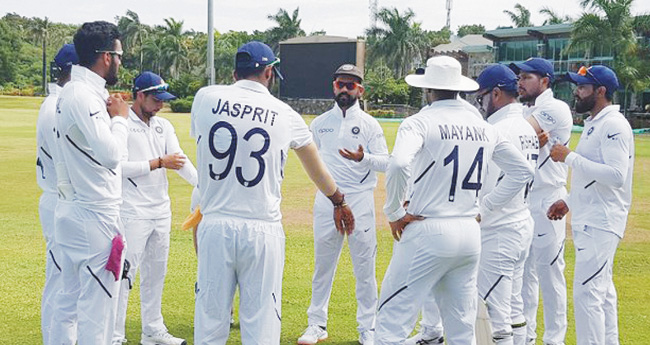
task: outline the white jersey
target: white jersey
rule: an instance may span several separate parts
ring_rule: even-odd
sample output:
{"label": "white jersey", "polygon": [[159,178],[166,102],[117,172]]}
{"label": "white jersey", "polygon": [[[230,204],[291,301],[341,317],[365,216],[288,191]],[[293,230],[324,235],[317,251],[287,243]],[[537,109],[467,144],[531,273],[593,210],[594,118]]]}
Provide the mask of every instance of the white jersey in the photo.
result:
{"label": "white jersey", "polygon": [[571,152],[566,158],[566,164],[572,168],[571,191],[568,202],[572,213],[571,223],[575,224],[586,225],[614,233],[622,239],[624,233],[632,197],[632,185],[634,162],[634,136],[629,123],[619,111],[619,105],[610,105],[591,118],[585,120],[584,129],[575,152]]}
{"label": "white jersey", "polygon": [[[404,216],[406,212],[402,206],[404,200],[409,200],[408,213],[430,218],[475,217],[478,213],[478,196],[482,186],[488,161],[494,159],[500,167],[506,171],[506,175],[497,188],[483,198],[483,203],[490,209],[499,208],[517,194],[532,177],[532,170],[519,151],[493,127],[467,108],[465,104],[458,100],[441,100],[423,108],[420,112],[404,120],[399,128],[386,179],[387,198],[384,211],[391,222]],[[412,184],[411,190],[413,194],[410,198],[406,194],[407,182]],[[413,176],[409,182],[408,166]]]}
{"label": "white jersey", "polygon": [[537,121],[542,129],[550,134],[549,143],[540,148],[531,194],[544,193],[543,189],[548,188],[558,188],[566,186],[566,182],[568,174],[568,166],[559,162],[554,162],[550,157],[550,150],[554,143],[560,143],[567,146],[570,139],[573,121],[571,111],[568,105],[564,102],[553,97],[553,93],[551,89],[547,89],[535,99],[535,103],[532,107],[526,110],[526,114],[534,117]]}
{"label": "white jersey", "polygon": [[55,122],[56,104],[62,88],[58,85],[52,82],[48,87],[49,94],[45,99],[42,104],[39,111],[36,130],[37,132],[37,169],[36,173],[37,183],[44,193],[48,193],[57,194],[57,180],[54,159],[56,144]]}
{"label": "white jersey", "polygon": [[[488,123],[490,123],[519,150],[529,163],[530,167],[534,169],[536,165],[537,157],[539,153],[539,145],[538,138],[534,129],[522,116],[523,106],[518,103],[513,103],[503,107],[487,118]],[[529,190],[527,185],[517,193],[512,199],[499,210],[494,211],[490,210],[481,203],[480,205],[481,223],[481,228],[490,228],[525,220],[530,217],[530,213],[527,207],[526,201]],[[482,188],[480,198],[490,193],[500,182],[504,178],[505,174],[496,164],[493,160],[487,163],[487,173]]]}
{"label": "white jersey", "polygon": [[[374,189],[377,183],[376,171],[384,172],[388,165],[388,151],[382,128],[375,118],[361,110],[358,101],[347,110],[345,117],[338,105],[314,119],[310,126],[316,144],[319,149],[319,153],[335,181],[343,193],[357,193]],[[357,151],[360,144],[364,150],[364,158],[359,162],[355,162],[341,156],[337,150],[345,148],[351,151]]]}
{"label": "white jersey", "polygon": [[312,143],[312,135],[302,117],[287,105],[271,95],[267,88],[260,83],[248,80],[240,80],[231,86],[218,85],[205,87],[198,92],[192,105],[191,124],[191,134],[197,141],[197,167],[198,173],[201,211],[205,216],[230,217],[268,221],[280,221],[281,185],[289,149],[296,149]]}
{"label": "white jersey", "polygon": [[77,204],[92,211],[118,214],[122,198],[122,181],[119,163],[126,150],[127,138],[127,120],[120,116],[110,117],[107,111],[106,102],[108,96],[104,79],[92,71],[82,66],[72,66],[71,79],[63,89],[58,100],[56,121],[57,127],[57,144],[60,148],[61,162],[66,168],[74,193],[72,200]]}
{"label": "white jersey", "polygon": [[[168,120],[157,116],[150,117],[148,126],[131,109],[129,116],[128,155],[128,160],[122,161],[123,187],[123,202],[121,210],[121,215],[127,218],[140,219],[157,219],[171,216],[170,201],[168,193],[168,182],[166,169],[157,169],[151,171],[149,161],[169,154],[178,153],[185,155],[181,148],[173,126]],[[187,159],[183,167],[175,171],[189,183],[196,187],[197,181],[197,172],[191,161]]]}

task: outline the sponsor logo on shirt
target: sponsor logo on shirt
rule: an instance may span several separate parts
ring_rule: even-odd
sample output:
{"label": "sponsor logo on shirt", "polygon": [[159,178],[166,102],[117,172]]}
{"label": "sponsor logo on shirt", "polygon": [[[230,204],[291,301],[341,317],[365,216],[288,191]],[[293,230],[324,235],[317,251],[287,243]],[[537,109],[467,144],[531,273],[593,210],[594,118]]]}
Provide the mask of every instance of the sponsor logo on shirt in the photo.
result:
{"label": "sponsor logo on shirt", "polygon": [[549,122],[553,124],[557,123],[556,122],[556,121],[551,115],[543,111],[539,113],[539,116],[545,119]]}
{"label": "sponsor logo on shirt", "polygon": [[621,133],[617,133],[609,135],[608,133],[607,138],[610,139],[616,140],[618,139],[617,136]]}
{"label": "sponsor logo on shirt", "polygon": [[594,129],[594,127],[592,127],[588,130],[587,135],[588,137],[591,133],[592,135],[592,133]]}
{"label": "sponsor logo on shirt", "polygon": [[329,133],[334,132],[334,129],[332,128],[323,128],[318,130],[318,133]]}

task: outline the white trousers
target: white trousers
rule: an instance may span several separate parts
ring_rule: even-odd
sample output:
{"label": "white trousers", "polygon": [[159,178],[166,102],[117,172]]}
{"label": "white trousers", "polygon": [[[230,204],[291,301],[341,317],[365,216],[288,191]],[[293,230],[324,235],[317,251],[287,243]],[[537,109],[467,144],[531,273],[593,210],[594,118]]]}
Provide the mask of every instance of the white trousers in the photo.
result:
{"label": "white trousers", "polygon": [[285,236],[280,222],[270,222],[229,218],[218,218],[204,217],[199,226],[197,235],[198,247],[198,271],[195,316],[194,343],[198,345],[209,344],[225,344],[229,334],[232,302],[236,287],[239,286],[240,296],[239,315],[242,345],[264,344],[275,345],[280,343],[282,277],[284,261]]}
{"label": "white trousers", "polygon": [[613,264],[616,251],[620,238],[612,232],[583,225],[572,223],[572,230],[575,249],[575,269],[573,285],[574,309],[576,328],[577,345],[619,345],[617,308],[617,296],[613,281]]}
{"label": "white trousers", "polygon": [[[377,303],[377,284],[375,274],[375,262],[377,247],[375,224],[375,215],[373,190],[360,193],[346,195],[346,201],[351,208],[355,218],[355,231],[348,237],[348,241],[356,283],[357,313],[358,330],[360,333],[366,330],[374,329],[376,307]],[[308,316],[308,323],[326,327],[328,316],[328,306],[337,265],[343,246],[344,236],[337,232],[333,219],[333,207],[330,201],[321,193],[317,193],[314,206],[314,239],[315,265],[312,283],[312,295],[310,307],[307,312]]]}
{"label": "white trousers", "polygon": [[428,219],[412,223],[407,226],[400,241],[394,243],[393,254],[382,284],[376,323],[375,344],[402,344],[415,325],[417,314],[422,304],[432,292],[439,307],[448,345],[475,345],[474,330],[477,308],[477,273],[480,249],[480,231],[478,223],[472,218],[466,219],[455,219]]}
{"label": "white trousers", "polygon": [[120,290],[116,323],[113,340],[125,339],[125,323],[126,319],[130,284],[134,284],[137,271],[140,268],[140,286],[142,333],[148,335],[153,335],[166,331],[161,310],[164,281],[166,274],[170,243],[171,217],[147,220],[122,218],[126,240],[129,244],[125,256],[130,264],[130,268],[127,281],[123,279]]}
{"label": "white trousers", "polygon": [[43,193],[40,198],[39,203],[39,216],[46,245],[45,264],[45,280],[41,303],[41,329],[43,340],[43,344],[50,345],[50,332],[62,332],[50,329],[57,328],[60,324],[53,322],[54,314],[60,312],[56,304],[56,295],[62,288],[62,279],[61,268],[57,260],[58,254],[55,238],[55,208],[58,198],[57,193]]}
{"label": "white trousers", "polygon": [[544,325],[544,330],[543,340],[544,344],[557,345],[564,345],[567,327],[567,295],[566,280],[564,276],[565,263],[564,258],[564,244],[566,236],[566,223],[564,219],[557,221],[550,221],[546,215],[549,207],[556,201],[566,196],[566,188],[560,188],[538,191],[530,196],[530,209],[534,222],[534,234],[528,257],[525,264],[522,292],[524,307],[524,313],[527,324],[527,338],[536,340],[537,316],[540,289],[542,294]]}
{"label": "white trousers", "polygon": [[492,228],[481,228],[481,235],[482,242],[478,278],[478,287],[479,295],[487,304],[493,338],[498,345],[514,345],[513,325],[525,324],[525,318],[523,314],[523,303],[521,292],[524,266],[533,236],[533,220],[529,218],[525,220]]}
{"label": "white trousers", "polygon": [[422,305],[421,312],[422,320],[421,318],[420,323],[421,331],[427,335],[427,336],[436,337],[442,336],[444,331],[441,318],[439,309],[432,291]]}
{"label": "white trousers", "polygon": [[[57,295],[57,305],[63,309],[62,313],[56,314],[54,321],[61,327],[63,331],[51,333],[51,342],[60,345],[75,344],[67,341],[76,337],[79,345],[93,345],[110,344],[114,328],[120,280],[115,280],[114,274],[106,269],[113,238],[121,232],[119,216],[97,213],[68,202],[58,201],[56,211],[55,237],[61,253],[59,264],[62,270],[63,280],[63,291]],[[73,319],[76,310],[77,325]]]}

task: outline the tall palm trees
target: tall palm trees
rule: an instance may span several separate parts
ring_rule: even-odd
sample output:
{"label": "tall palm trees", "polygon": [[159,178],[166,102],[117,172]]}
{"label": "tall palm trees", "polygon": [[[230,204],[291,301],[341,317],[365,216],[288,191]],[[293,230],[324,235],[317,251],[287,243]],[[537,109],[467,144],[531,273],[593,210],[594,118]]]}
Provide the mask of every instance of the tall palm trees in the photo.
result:
{"label": "tall palm trees", "polygon": [[503,13],[507,14],[513,23],[517,27],[526,27],[533,26],[530,19],[530,11],[521,4],[517,3],[514,7],[515,7],[515,11],[504,10]]}
{"label": "tall palm trees", "polygon": [[139,67],[142,71],[144,55],[143,52],[144,40],[148,37],[150,30],[148,26],[141,23],[138,14],[132,10],[127,10],[126,16],[118,17],[118,27],[123,37],[123,41],[127,51],[132,55],[139,55]]}
{"label": "tall palm trees", "polygon": [[267,16],[268,19],[276,23],[277,26],[270,29],[267,33],[267,42],[276,53],[280,42],[293,37],[305,36],[305,31],[300,26],[302,21],[298,19],[299,13],[299,6],[292,12],[291,16],[285,9],[279,9],[276,14]]}
{"label": "tall palm trees", "polygon": [[551,8],[544,6],[539,12],[539,13],[547,16],[547,19],[545,19],[542,25],[546,25],[561,24],[571,22],[571,17],[569,16],[563,16],[558,14],[553,10]]}
{"label": "tall palm trees", "polygon": [[40,41],[42,45],[42,84],[43,92],[45,93],[47,89],[47,63],[46,52],[49,32],[51,28],[51,23],[47,16],[43,19],[38,18],[34,17],[29,28],[29,31],[37,41]]}

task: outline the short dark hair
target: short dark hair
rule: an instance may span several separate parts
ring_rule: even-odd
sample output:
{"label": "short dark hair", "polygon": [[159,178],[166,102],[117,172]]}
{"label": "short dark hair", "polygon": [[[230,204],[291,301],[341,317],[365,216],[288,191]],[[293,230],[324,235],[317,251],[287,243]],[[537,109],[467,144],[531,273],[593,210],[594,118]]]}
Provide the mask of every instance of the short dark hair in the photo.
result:
{"label": "short dark hair", "polygon": [[519,97],[519,94],[517,90],[509,90],[499,89],[507,96],[512,98],[516,98],[515,99]]}
{"label": "short dark hair", "polygon": [[265,69],[266,66],[262,66],[262,68],[244,68],[236,69],[235,71],[237,75],[238,79],[246,79],[252,76],[257,76],[263,73]]}
{"label": "short dark hair", "polygon": [[79,65],[86,67],[91,67],[95,62],[100,54],[95,51],[102,50],[113,50],[115,46],[115,41],[120,39],[120,34],[116,25],[103,21],[92,22],[84,23],[74,36],[74,41],[75,49],[79,58]]}

